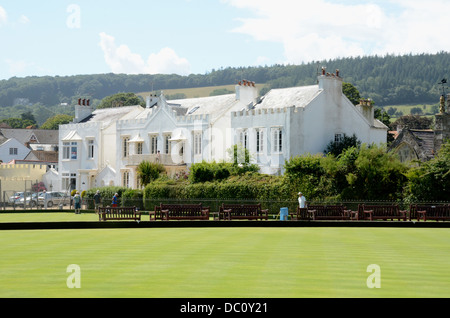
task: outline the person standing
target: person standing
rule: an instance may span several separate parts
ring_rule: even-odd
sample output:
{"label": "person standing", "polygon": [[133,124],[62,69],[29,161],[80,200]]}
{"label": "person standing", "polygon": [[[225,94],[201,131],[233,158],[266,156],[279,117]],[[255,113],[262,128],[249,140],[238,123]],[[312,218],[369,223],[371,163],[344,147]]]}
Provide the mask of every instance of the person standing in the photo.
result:
{"label": "person standing", "polygon": [[118,203],[118,193],[115,193],[115,194],[112,199],[112,207],[117,207]]}
{"label": "person standing", "polygon": [[80,214],[81,212],[81,197],[78,191],[76,191],[76,194],[74,196],[74,202],[75,214]]}
{"label": "person standing", "polygon": [[97,213],[98,211],[99,206],[100,208],[101,200],[101,195],[99,190],[97,190],[93,198],[94,198],[95,209]]}
{"label": "person standing", "polygon": [[298,194],[299,198],[298,196],[299,207],[301,208],[305,208],[306,206],[306,199],[302,193],[303,192],[299,192]]}

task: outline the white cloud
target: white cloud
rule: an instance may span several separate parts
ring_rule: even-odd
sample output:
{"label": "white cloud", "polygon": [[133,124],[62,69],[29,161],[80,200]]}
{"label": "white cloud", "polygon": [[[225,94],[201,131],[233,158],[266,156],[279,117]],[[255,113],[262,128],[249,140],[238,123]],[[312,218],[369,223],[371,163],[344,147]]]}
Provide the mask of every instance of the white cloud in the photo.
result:
{"label": "white cloud", "polygon": [[0,5],[0,26],[6,24],[8,19],[7,20],[7,15],[6,10],[2,7]]}
{"label": "white cloud", "polygon": [[145,62],[142,56],[131,51],[128,46],[124,45],[116,46],[114,37],[113,37],[103,32],[100,35],[100,46],[104,53],[105,61],[110,68],[112,72],[116,73],[135,74],[170,74],[189,75],[190,71],[190,63],[184,58],[180,58],[171,48],[164,48],[156,54],[151,54]]}
{"label": "white cloud", "polygon": [[26,24],[30,23],[30,21],[28,17],[24,15],[22,15],[19,19],[19,23],[22,24]]}
{"label": "white cloud", "polygon": [[368,3],[350,4],[343,0],[276,0],[221,0],[223,2],[240,9],[250,10],[254,17],[237,19],[242,24],[232,31],[249,35],[259,41],[269,41],[283,44],[286,62],[291,63],[308,62],[312,60],[325,59],[347,56],[393,53],[417,53],[428,52],[433,53],[450,48],[450,37],[442,36],[443,32],[449,28],[448,16],[444,12],[450,12],[450,0],[432,0],[428,1],[410,0],[393,0]]}

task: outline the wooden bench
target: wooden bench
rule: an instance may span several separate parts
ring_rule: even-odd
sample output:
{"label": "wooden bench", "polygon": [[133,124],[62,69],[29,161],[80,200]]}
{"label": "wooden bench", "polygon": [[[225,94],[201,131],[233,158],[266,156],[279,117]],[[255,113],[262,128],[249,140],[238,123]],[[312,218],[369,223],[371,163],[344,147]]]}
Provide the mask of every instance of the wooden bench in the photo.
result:
{"label": "wooden bench", "polygon": [[99,221],[116,220],[134,220],[138,222],[140,222],[141,218],[141,213],[137,211],[136,212],[136,207],[132,206],[134,207],[99,207],[98,210],[99,217]]}
{"label": "wooden bench", "polygon": [[268,220],[268,209],[261,209],[261,204],[225,204],[223,202],[219,209],[219,219],[230,220],[237,219],[260,220]]}
{"label": "wooden bench", "polygon": [[291,218],[291,220],[311,220],[311,216],[308,212],[308,208],[303,208],[297,207],[296,212],[297,213],[292,213],[290,214]]}
{"label": "wooden bench", "polygon": [[360,220],[368,220],[372,221],[377,219],[386,220],[390,219],[391,220],[398,219],[398,221],[402,220],[407,222],[407,217],[408,211],[404,210],[400,210],[399,206],[397,204],[389,205],[371,205],[359,204],[358,208],[357,219]]}
{"label": "wooden bench", "polygon": [[342,205],[310,205],[306,208],[302,208],[298,207],[296,213],[291,215],[291,220],[350,220],[352,217],[352,211],[347,209]]}
{"label": "wooden bench", "polygon": [[199,204],[161,204],[159,210],[162,220],[209,220],[209,214],[210,210],[209,207],[203,207],[201,203]]}
{"label": "wooden bench", "polygon": [[425,221],[430,220],[443,221],[450,220],[450,205],[420,205],[414,204],[416,205],[410,205],[410,220],[415,219],[419,222],[421,218]]}

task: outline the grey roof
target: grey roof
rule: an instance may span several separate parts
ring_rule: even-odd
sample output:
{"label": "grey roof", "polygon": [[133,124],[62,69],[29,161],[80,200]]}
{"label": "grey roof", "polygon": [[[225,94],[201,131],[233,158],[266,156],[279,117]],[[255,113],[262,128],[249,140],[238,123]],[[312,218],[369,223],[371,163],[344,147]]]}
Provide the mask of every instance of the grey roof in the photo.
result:
{"label": "grey roof", "polygon": [[411,129],[405,128],[407,129],[403,129],[394,141],[389,148],[390,151],[394,150],[399,147],[403,143],[407,144],[414,149],[415,154],[419,159],[423,161],[427,161],[433,158],[435,154],[434,151],[434,140],[435,134],[433,130],[425,130]]}
{"label": "grey roof", "polygon": [[6,138],[14,138],[23,144],[25,144],[31,141],[33,134],[36,138],[36,143],[43,144],[58,144],[59,133],[58,130],[29,129],[21,129],[1,128],[0,131]]}
{"label": "grey roof", "polygon": [[167,103],[171,104],[175,104],[179,105],[179,107],[187,109],[186,115],[202,115],[206,114],[211,116],[213,118],[221,115],[224,111],[229,110],[231,111],[230,107],[237,105],[236,94],[232,93],[234,94],[229,94],[216,96],[196,98],[183,99],[177,100],[171,100]]}
{"label": "grey roof", "polygon": [[290,88],[274,89],[270,90],[262,99],[262,101],[255,108],[280,108],[293,106],[300,107],[305,107],[317,96],[322,92],[316,84],[311,86],[295,87]]}
{"label": "grey roof", "polygon": [[433,130],[420,130],[410,129],[410,131],[414,136],[415,137],[418,144],[422,150],[424,155],[429,159],[433,158],[434,156],[434,137],[435,135]]}
{"label": "grey roof", "polygon": [[129,106],[110,108],[99,109],[95,110],[92,114],[79,122],[81,123],[94,122],[98,122],[102,123],[103,127],[107,126],[110,124],[122,119],[131,119],[135,117],[137,112],[139,115],[145,109],[139,105]]}

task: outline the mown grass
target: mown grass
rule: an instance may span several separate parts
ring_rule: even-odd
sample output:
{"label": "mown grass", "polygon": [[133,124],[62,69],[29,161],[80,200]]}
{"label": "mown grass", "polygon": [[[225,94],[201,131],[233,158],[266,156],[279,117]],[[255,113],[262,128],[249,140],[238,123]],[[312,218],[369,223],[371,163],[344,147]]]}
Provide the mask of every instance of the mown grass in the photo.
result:
{"label": "mown grass", "polygon": [[[321,298],[350,297],[450,297],[450,274],[447,267],[450,262],[450,229],[344,228],[149,228],[145,229],[108,229],[9,231],[0,231],[2,246],[0,253],[0,297],[95,297],[210,298],[253,297],[294,298],[317,297]],[[68,288],[66,281],[70,274],[66,270],[70,264],[80,265],[81,288]],[[371,273],[366,270],[370,264],[380,265],[381,288],[367,288],[367,279]]]}

